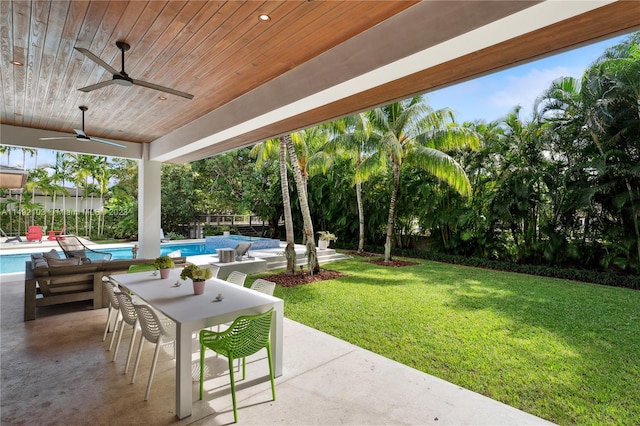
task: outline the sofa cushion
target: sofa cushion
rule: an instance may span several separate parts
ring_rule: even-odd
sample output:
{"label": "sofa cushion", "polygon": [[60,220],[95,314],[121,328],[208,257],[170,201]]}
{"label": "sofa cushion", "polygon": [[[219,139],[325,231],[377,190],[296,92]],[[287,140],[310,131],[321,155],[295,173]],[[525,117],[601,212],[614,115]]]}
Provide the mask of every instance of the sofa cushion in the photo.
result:
{"label": "sofa cushion", "polygon": [[54,249],[52,249],[48,252],[46,252],[42,254],[44,258],[49,259],[60,259],[59,253]]}
{"label": "sofa cushion", "polygon": [[48,267],[48,263],[46,258],[41,254],[31,254],[31,258],[33,267],[34,269],[39,268],[46,268]]}
{"label": "sofa cushion", "polygon": [[49,267],[70,266],[75,266],[82,265],[82,259],[78,258],[73,258],[69,259],[49,259],[48,261],[48,265]]}
{"label": "sofa cushion", "polygon": [[86,252],[85,250],[71,250],[66,253],[69,258],[77,258],[81,259],[83,264],[91,263],[91,260],[87,257]]}

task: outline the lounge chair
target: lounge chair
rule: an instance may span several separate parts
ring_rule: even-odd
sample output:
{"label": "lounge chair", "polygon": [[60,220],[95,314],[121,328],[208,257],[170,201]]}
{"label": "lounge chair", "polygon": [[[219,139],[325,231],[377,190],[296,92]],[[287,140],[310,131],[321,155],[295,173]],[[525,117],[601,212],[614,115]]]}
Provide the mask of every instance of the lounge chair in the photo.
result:
{"label": "lounge chair", "polygon": [[245,255],[247,259],[252,259],[252,258],[248,253],[248,251],[252,245],[252,243],[239,243],[235,248],[236,255],[235,258],[236,261],[242,261]]}
{"label": "lounge chair", "polygon": [[84,245],[77,236],[69,235],[62,238],[56,239],[59,245],[63,251],[67,259],[76,258],[82,258],[85,263],[87,259],[90,261],[107,261],[111,260],[112,254],[107,252],[101,252],[89,248]]}

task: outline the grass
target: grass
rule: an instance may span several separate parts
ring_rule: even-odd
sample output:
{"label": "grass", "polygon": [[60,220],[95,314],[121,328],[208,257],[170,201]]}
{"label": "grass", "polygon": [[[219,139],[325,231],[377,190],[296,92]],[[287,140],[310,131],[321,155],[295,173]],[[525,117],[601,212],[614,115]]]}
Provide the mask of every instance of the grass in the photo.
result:
{"label": "grass", "polygon": [[640,291],[411,259],[417,265],[400,268],[389,268],[368,263],[366,258],[331,263],[327,268],[349,274],[343,278],[290,288],[276,287],[275,296],[285,299],[285,316],[404,364],[559,424],[640,424],[640,363],[640,337],[638,331],[640,315]]}

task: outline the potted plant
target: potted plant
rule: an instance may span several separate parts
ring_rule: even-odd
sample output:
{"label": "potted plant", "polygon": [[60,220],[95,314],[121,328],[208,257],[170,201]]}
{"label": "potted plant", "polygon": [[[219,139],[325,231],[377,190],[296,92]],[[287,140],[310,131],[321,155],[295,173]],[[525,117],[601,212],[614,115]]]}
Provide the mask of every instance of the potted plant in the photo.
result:
{"label": "potted plant", "polygon": [[318,231],[319,236],[318,245],[318,249],[327,249],[329,245],[330,241],[336,241],[337,237],[332,233],[328,231]]}
{"label": "potted plant", "polygon": [[191,279],[193,283],[194,294],[204,294],[205,282],[206,280],[212,278],[213,274],[211,269],[207,267],[200,267],[193,264],[188,265],[181,271],[180,278],[184,280]]}
{"label": "potted plant", "polygon": [[160,275],[163,280],[169,277],[170,269],[174,268],[175,264],[172,258],[166,255],[164,255],[155,259],[154,264],[160,271]]}

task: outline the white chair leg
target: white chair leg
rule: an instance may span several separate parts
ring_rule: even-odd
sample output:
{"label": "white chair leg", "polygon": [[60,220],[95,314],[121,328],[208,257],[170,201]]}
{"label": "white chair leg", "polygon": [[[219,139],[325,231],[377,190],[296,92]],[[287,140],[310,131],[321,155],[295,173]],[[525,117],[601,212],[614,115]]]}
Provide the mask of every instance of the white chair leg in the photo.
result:
{"label": "white chair leg", "polygon": [[112,361],[115,361],[116,359],[119,348],[126,324],[124,320],[120,320],[120,326],[118,332],[118,337],[115,349],[113,354]]}
{"label": "white chair leg", "polygon": [[112,306],[109,306],[108,309],[108,314],[103,335],[103,340],[102,338],[103,343],[106,339],[106,336],[108,332],[109,326],[109,325],[111,322],[111,317],[113,310]]}
{"label": "white chair leg", "polygon": [[124,374],[126,375],[129,367],[135,341],[135,338],[137,330],[138,325],[138,321],[136,319],[136,322],[133,327],[131,339],[125,366]]}
{"label": "white chair leg", "polygon": [[152,382],[159,353],[162,342],[161,343],[161,338],[159,338],[156,344],[156,348],[155,349],[153,358],[151,368],[144,400],[147,401],[150,393],[150,390]]}
{"label": "white chair leg", "polygon": [[144,342],[145,340],[143,335],[141,332],[140,339],[136,360],[134,364],[134,369],[132,375],[132,377],[130,383],[133,384],[135,380],[143,347]]}
{"label": "white chair leg", "polygon": [[113,331],[109,346],[107,350],[110,351],[112,348],[118,328],[118,321],[120,317],[120,312],[121,311],[117,310],[115,321],[114,331]]}

